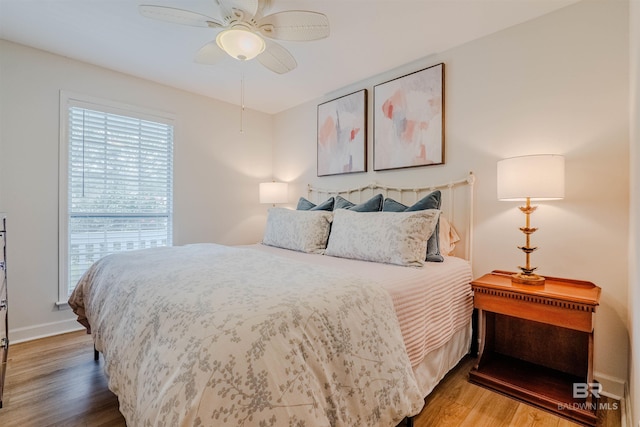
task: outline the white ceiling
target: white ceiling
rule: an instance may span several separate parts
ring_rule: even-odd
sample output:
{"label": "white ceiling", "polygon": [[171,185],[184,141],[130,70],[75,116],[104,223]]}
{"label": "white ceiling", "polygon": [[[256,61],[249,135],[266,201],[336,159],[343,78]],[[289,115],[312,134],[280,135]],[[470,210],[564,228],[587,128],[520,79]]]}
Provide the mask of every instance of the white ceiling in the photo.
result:
{"label": "white ceiling", "polygon": [[216,38],[217,30],[179,25],[152,20],[139,15],[138,4],[154,4],[190,10],[211,16],[217,16],[215,0],[0,0],[0,38],[15,42],[235,104],[239,104],[241,74],[245,79],[245,106],[268,113],[277,113],[356,82],[424,57],[537,17],[573,3],[578,0],[273,0],[269,13],[285,10],[310,10],[327,14],[332,32],[328,38],[309,42],[279,42],[296,57],[298,68],[281,76],[264,68],[256,61],[240,62],[230,57],[215,66],[196,64],[192,58],[200,47]]}

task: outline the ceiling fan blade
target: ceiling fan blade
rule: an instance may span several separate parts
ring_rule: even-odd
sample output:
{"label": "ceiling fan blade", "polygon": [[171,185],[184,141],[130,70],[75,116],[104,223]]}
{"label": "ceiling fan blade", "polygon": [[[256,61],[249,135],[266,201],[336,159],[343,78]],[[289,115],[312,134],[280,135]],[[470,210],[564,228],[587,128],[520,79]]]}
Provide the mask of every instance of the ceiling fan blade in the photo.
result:
{"label": "ceiling fan blade", "polygon": [[296,61],[289,51],[277,43],[270,41],[266,41],[266,47],[264,52],[257,56],[258,61],[264,66],[275,73],[282,74],[289,72],[297,67]]}
{"label": "ceiling fan blade", "polygon": [[264,15],[265,11],[267,11],[271,6],[271,1],[273,0],[259,0],[258,5],[258,9],[254,17],[256,20],[262,18]]}
{"label": "ceiling fan blade", "polygon": [[215,40],[206,44],[201,48],[198,51],[195,56],[195,62],[206,65],[213,65],[224,59],[227,55],[217,44]]}
{"label": "ceiling fan blade", "polygon": [[307,41],[320,39],[328,37],[330,31],[328,19],[325,14],[308,11],[284,11],[268,15],[258,21],[257,26],[262,35],[276,39],[291,41]]}
{"label": "ceiling fan blade", "polygon": [[208,16],[186,10],[160,6],[150,5],[139,5],[139,12],[144,16],[149,18],[163,21],[173,23],[192,26],[216,28],[224,26],[217,20]]}
{"label": "ceiling fan blade", "polygon": [[258,10],[259,4],[259,0],[215,0],[219,5],[221,10],[225,17],[233,16],[233,9],[240,10],[250,17],[254,17]]}

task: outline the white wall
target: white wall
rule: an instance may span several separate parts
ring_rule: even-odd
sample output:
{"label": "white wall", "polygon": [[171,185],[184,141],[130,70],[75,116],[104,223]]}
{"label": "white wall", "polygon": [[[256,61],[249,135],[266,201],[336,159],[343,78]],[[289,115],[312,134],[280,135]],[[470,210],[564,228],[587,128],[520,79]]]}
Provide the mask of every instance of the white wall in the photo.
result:
{"label": "white wall", "polygon": [[272,116],[247,110],[245,114],[244,135],[239,133],[239,107],[19,45],[0,40],[0,210],[8,213],[8,256],[10,336],[13,342],[41,335],[60,332],[77,325],[70,310],[58,310],[54,304],[58,298],[58,190],[59,91],[64,90],[132,105],[169,112],[175,116],[174,173],[174,244],[209,241],[230,244],[252,243],[261,236],[266,208],[258,203],[258,183],[272,176]]}
{"label": "white wall", "polygon": [[[293,181],[291,194],[303,194],[307,182],[330,188],[351,187],[372,181],[395,185],[437,184],[464,177],[471,170],[477,175],[474,262],[474,275],[479,276],[493,269],[515,269],[525,261],[516,246],[524,242],[519,229],[524,220],[515,203],[496,201],[496,162],[503,157],[540,153],[557,153],[566,155],[566,197],[563,201],[542,203],[533,217],[534,226],[541,228],[533,237],[533,242],[541,248],[531,257],[541,274],[592,281],[602,288],[602,295],[596,318],[595,366],[598,378],[610,394],[621,396],[627,376],[627,324],[628,266],[627,257],[629,156],[628,72],[628,4],[624,2],[588,2],[579,3],[542,17],[357,83],[317,100],[278,114],[274,123],[274,173],[279,179]],[[440,62],[445,62],[446,165],[318,178],[316,174],[316,104],[364,88],[369,89],[369,111],[373,104],[373,85]],[[369,125],[369,166],[372,159],[372,133]],[[369,123],[373,123],[370,110]]]}
{"label": "white wall", "polygon": [[640,284],[640,229],[638,225],[640,221],[640,85],[640,1],[636,0],[630,2],[630,106],[630,168],[631,172],[630,187],[630,218],[629,261],[630,268],[629,283],[629,328],[631,344],[630,361],[630,400],[633,415],[629,427],[640,425]]}

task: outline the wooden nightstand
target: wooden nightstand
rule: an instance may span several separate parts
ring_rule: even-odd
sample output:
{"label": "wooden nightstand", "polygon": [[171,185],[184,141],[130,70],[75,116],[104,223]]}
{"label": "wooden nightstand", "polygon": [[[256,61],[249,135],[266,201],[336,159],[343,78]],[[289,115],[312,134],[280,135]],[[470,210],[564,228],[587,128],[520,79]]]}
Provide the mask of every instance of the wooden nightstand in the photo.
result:
{"label": "wooden nightstand", "polygon": [[468,375],[470,381],[548,410],[571,420],[592,426],[596,424],[597,400],[599,389],[593,378],[593,350],[594,314],[599,301],[601,289],[592,283],[583,281],[546,277],[546,283],[539,286],[512,284],[509,272],[497,270],[471,282],[474,293],[474,306],[478,311],[479,355],[477,364]]}

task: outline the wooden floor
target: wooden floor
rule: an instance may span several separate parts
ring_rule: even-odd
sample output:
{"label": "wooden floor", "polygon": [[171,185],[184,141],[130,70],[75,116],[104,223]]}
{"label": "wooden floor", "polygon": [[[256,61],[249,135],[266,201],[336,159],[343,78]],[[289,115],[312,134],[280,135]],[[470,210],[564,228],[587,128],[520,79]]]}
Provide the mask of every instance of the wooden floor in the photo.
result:
{"label": "wooden floor", "polygon": [[[91,337],[82,332],[78,332],[10,346],[7,376],[2,409],[0,409],[0,427],[91,426],[125,426],[125,422],[118,410],[117,398],[108,390],[102,362],[94,362]],[[467,382],[467,375],[474,361],[466,357],[441,383],[426,400],[425,409],[415,418],[414,427],[446,427],[450,426],[493,427],[511,426],[524,427],[568,427],[578,425],[558,417]],[[621,423],[621,413],[618,402],[605,398],[602,403],[618,410],[599,410],[598,427],[619,427]]]}

